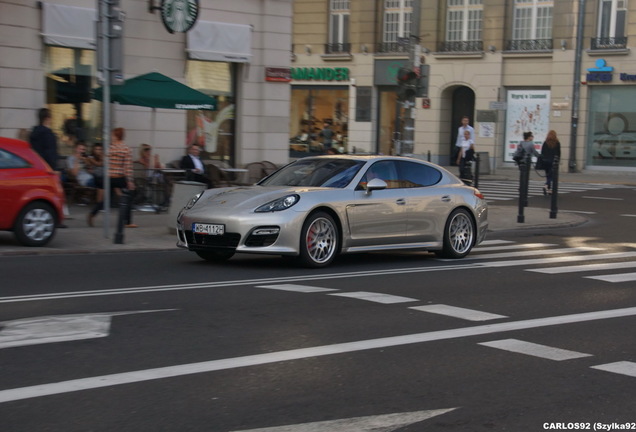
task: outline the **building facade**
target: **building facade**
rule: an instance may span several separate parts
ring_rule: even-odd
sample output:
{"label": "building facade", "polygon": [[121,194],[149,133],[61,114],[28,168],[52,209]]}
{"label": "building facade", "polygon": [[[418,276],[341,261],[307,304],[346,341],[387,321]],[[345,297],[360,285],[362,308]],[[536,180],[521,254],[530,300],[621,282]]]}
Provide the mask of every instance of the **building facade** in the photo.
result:
{"label": "building facade", "polygon": [[[492,168],[512,164],[512,154],[525,131],[533,131],[538,150],[548,131],[555,130],[562,145],[561,169],[636,170],[636,106],[631,102],[636,94],[636,61],[628,43],[636,38],[636,0],[294,0],[290,126],[290,154],[297,157],[320,150],[320,131],[328,124],[335,130],[338,146],[347,152],[400,153],[405,111],[397,96],[396,75],[401,66],[416,69],[420,63],[428,66],[428,86],[416,99],[414,111],[415,125],[414,156],[445,164],[450,164],[461,117],[467,115],[475,128],[477,149]],[[409,42],[418,5],[420,10],[419,33],[413,49]]]}
{"label": "building facade", "polygon": [[[140,0],[119,0],[119,8],[124,15],[121,78],[126,79],[152,72],[158,72],[216,98],[216,110],[152,109],[140,106],[112,104],[112,126],[127,128],[126,142],[136,152],[143,142],[151,144],[165,163],[182,157],[186,144],[198,141],[203,144],[210,157],[238,165],[260,160],[269,160],[280,164],[288,161],[287,135],[290,88],[265,80],[265,66],[290,67],[292,0],[241,0],[233,2],[222,0],[178,1]],[[97,29],[98,9],[103,2],[96,0],[0,0],[0,136],[21,136],[36,124],[38,108],[49,107],[53,114],[53,127],[60,140],[59,153],[70,154],[73,134],[90,143],[102,140],[103,104],[93,98],[93,90],[101,85],[97,59]],[[168,32],[168,27],[181,25],[179,16],[163,16],[162,3],[171,4],[177,11],[179,2],[198,9],[195,25],[187,32]],[[169,25],[162,22],[163,18],[173,19]]]}

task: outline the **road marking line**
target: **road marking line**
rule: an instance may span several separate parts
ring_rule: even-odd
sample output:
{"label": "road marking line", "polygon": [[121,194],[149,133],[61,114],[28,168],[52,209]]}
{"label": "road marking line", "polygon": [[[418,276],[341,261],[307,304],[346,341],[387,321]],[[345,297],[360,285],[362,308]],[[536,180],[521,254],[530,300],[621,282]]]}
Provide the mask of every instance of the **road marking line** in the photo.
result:
{"label": "road marking line", "polygon": [[590,354],[583,353],[536,344],[515,339],[506,339],[502,340],[480,343],[479,345],[495,348],[512,352],[529,355],[556,361],[560,361],[593,356]]}
{"label": "road marking line", "polygon": [[551,264],[563,262],[582,261],[632,257],[636,256],[636,252],[619,252],[615,253],[597,254],[577,256],[567,255],[556,257],[543,258],[519,260],[502,261],[498,261],[479,263],[482,267],[498,267],[523,266],[541,264]]}
{"label": "road marking line", "polygon": [[385,304],[392,304],[419,301],[418,299],[380,293],[368,292],[358,291],[360,292],[350,292],[344,293],[328,294],[331,296],[336,296],[345,297],[380,303]]}
{"label": "road marking line", "polygon": [[599,280],[613,283],[617,283],[631,281],[636,281],[636,272],[632,273],[628,273],[600,276],[587,276],[584,278]]}
{"label": "road marking line", "polygon": [[484,321],[496,319],[507,318],[507,316],[499,315],[480,311],[440,304],[432,305],[410,307],[409,309],[459,318],[472,321]]}
{"label": "road marking line", "polygon": [[336,289],[319,287],[302,285],[292,284],[280,284],[276,285],[258,285],[254,287],[260,288],[280,290],[293,292],[306,293],[322,292],[331,291],[339,291]]}
{"label": "road marking line", "polygon": [[292,425],[245,430],[233,432],[329,432],[338,431],[361,432],[383,431],[388,432],[396,430],[446,413],[454,410],[458,408],[444,409],[386,414],[382,415],[361,417]]}
{"label": "road marking line", "polygon": [[587,264],[568,266],[553,267],[549,268],[527,269],[527,271],[548,274],[556,274],[580,272],[603,270],[620,269],[636,267],[636,260],[631,262],[603,263]]}
{"label": "road marking line", "polygon": [[590,196],[582,196],[582,198],[590,199],[607,200],[618,201],[622,201],[625,199],[619,198],[604,197]]}
{"label": "road marking line", "polygon": [[515,243],[514,241],[506,240],[484,240],[480,245],[480,246],[485,245],[489,245],[506,244],[510,244]]}
{"label": "road marking line", "polygon": [[479,259],[477,260],[485,259],[504,258],[534,255],[540,254],[543,255],[553,255],[563,253],[567,253],[602,250],[601,248],[591,247],[577,247],[573,248],[565,248],[541,250],[540,251],[534,250],[529,250],[516,252],[512,252],[488,254],[481,254],[476,256],[470,255],[464,258],[465,260],[472,259]]}
{"label": "road marking line", "polygon": [[366,350],[399,346],[504,332],[606,319],[636,316],[636,307],[599,311],[518,321],[475,326],[430,332],[373,339],[269,353],[172,366],[85,378],[0,391],[0,403],[99,388],[202,373],[309,358],[355,352]]}
{"label": "road marking line", "polygon": [[619,216],[628,217],[636,217],[636,214],[622,214]]}
{"label": "road marking line", "polygon": [[588,211],[567,210],[561,210],[562,213],[567,213],[582,214],[586,214],[590,215],[597,214],[596,212]]}
{"label": "road marking line", "polygon": [[618,362],[594,366],[591,366],[591,368],[605,371],[629,376],[636,377],[636,363],[627,361],[620,361]]}
{"label": "road marking line", "polygon": [[544,243],[529,243],[527,244],[504,245],[496,246],[485,246],[487,247],[479,246],[474,248],[472,252],[483,252],[500,250],[523,249],[529,249],[543,247],[549,247],[556,246],[556,244]]}

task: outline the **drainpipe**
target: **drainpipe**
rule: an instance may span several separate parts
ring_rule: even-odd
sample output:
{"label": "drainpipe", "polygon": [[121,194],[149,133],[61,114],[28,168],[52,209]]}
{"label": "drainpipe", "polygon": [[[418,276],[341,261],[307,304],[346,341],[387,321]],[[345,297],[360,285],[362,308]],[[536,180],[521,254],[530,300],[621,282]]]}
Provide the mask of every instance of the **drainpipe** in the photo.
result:
{"label": "drainpipe", "polygon": [[579,116],[580,87],[581,65],[581,60],[583,39],[585,8],[585,0],[579,0],[579,4],[577,28],[573,84],[572,111],[570,138],[570,153],[568,165],[568,172],[573,173],[577,172],[576,154]]}

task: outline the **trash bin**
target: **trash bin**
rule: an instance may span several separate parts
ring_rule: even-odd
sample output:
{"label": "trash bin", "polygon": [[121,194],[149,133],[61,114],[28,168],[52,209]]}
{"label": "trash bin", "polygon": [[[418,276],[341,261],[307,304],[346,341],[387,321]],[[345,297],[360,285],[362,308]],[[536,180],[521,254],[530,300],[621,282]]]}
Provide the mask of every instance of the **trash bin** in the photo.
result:
{"label": "trash bin", "polygon": [[174,234],[176,233],[176,218],[181,210],[189,201],[192,197],[201,191],[207,189],[207,185],[203,183],[191,181],[177,181],[173,183],[173,185],[169,209],[168,228],[169,233]]}
{"label": "trash bin", "polygon": [[479,174],[490,174],[490,164],[489,153],[487,152],[476,152],[479,157],[480,162],[479,167]]}

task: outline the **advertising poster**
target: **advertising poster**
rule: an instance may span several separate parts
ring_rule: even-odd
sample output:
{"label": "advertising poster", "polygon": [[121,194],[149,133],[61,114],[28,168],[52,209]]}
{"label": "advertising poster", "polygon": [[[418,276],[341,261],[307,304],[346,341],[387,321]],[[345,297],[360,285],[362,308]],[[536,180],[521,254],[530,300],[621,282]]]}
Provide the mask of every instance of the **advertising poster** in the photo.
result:
{"label": "advertising poster", "polygon": [[509,162],[513,161],[512,157],[518,145],[523,139],[523,132],[532,132],[534,136],[535,149],[540,152],[542,144],[549,130],[550,94],[550,90],[509,90],[507,94],[507,107],[506,120],[504,161]]}

